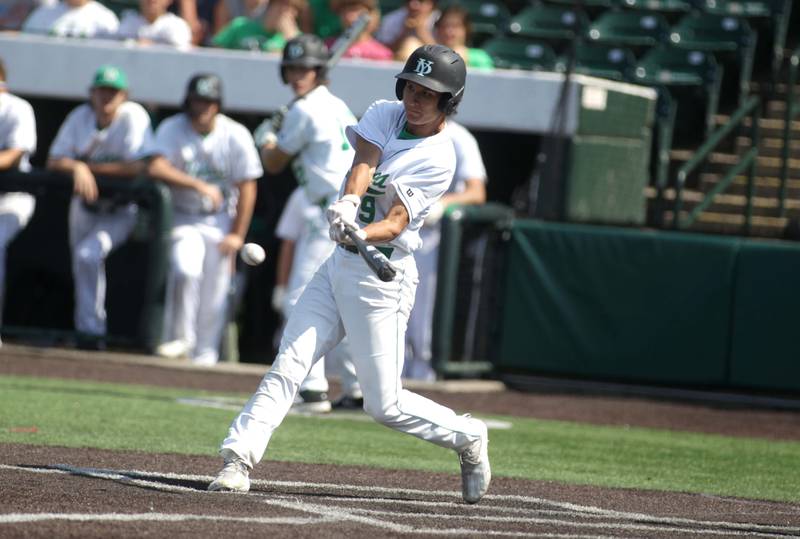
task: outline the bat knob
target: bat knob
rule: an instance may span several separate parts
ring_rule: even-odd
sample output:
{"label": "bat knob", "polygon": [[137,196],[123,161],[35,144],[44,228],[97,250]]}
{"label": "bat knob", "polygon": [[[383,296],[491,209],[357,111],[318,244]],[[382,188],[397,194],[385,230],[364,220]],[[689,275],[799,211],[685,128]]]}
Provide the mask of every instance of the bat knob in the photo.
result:
{"label": "bat knob", "polygon": [[378,275],[381,281],[385,282],[389,282],[393,280],[396,274],[396,272],[394,268],[390,266],[385,266],[381,268],[381,269]]}

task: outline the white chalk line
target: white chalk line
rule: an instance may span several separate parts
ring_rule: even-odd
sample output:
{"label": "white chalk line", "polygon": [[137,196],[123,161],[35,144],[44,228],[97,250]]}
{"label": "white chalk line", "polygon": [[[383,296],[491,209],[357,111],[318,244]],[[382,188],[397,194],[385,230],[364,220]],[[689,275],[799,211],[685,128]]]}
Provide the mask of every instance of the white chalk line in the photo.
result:
{"label": "white chalk line", "polygon": [[230,522],[260,524],[277,524],[298,525],[317,524],[328,522],[327,518],[303,517],[234,517],[215,515],[204,515],[161,513],[148,512],[150,513],[131,513],[127,514],[113,513],[88,514],[80,513],[15,513],[0,515],[0,524],[32,523],[57,520],[83,522],[140,522],[144,521],[161,522],[176,522],[197,521]]}
{"label": "white chalk line", "polygon": [[[633,520],[641,523],[664,524],[675,526],[686,525],[705,527],[711,526],[724,528],[729,532],[744,532],[768,536],[792,534],[800,534],[800,527],[794,527],[718,521],[707,521],[668,517],[659,517],[651,515],[616,511],[539,498],[516,495],[490,495],[483,499],[506,500],[554,506],[579,517],[610,518],[622,520]],[[33,468],[0,464],[0,469],[20,470],[35,473],[69,473],[123,482],[128,484],[166,491],[199,493],[204,492],[194,488],[177,485],[166,485],[162,482],[142,480],[136,477],[143,477],[189,481],[208,482],[212,480],[213,476],[149,472],[137,470],[118,471],[57,465],[51,468]],[[426,491],[422,490],[323,483],[314,483],[283,481],[253,480],[252,484],[270,487],[297,488],[309,489],[317,492],[321,489],[330,489],[343,492],[354,492],[371,491],[398,494],[409,494],[427,497],[432,495],[443,496],[460,497],[460,493],[453,491]],[[412,502],[413,500],[384,499],[381,501],[395,503]],[[495,506],[483,504],[475,507],[490,509]],[[721,533],[721,530],[706,530],[707,533]],[[304,504],[313,507],[312,511],[316,511],[319,506],[311,504]],[[691,533],[691,529],[679,528],[680,531]],[[466,507],[462,504],[458,504],[461,509]],[[627,526],[618,524],[618,528]],[[349,499],[362,501],[357,498]]]}

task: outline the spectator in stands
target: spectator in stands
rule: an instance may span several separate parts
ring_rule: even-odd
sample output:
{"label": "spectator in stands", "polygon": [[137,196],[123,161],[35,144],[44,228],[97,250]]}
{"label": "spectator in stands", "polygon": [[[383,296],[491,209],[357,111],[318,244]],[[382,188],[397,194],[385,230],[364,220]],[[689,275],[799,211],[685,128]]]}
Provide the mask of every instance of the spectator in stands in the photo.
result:
{"label": "spectator in stands", "polygon": [[389,13],[384,16],[380,27],[375,37],[393,51],[397,60],[404,61],[418,47],[425,44],[432,44],[436,43],[433,33],[434,24],[440,14],[436,7],[436,0],[406,0],[405,6]]}
{"label": "spectator in stands", "polygon": [[484,69],[491,69],[495,66],[490,56],[480,48],[471,48],[467,46],[471,38],[471,25],[468,12],[461,6],[454,4],[444,9],[434,26],[434,32],[437,42],[450,48],[460,54],[465,61],[468,67]]}
{"label": "spectator in stands", "polygon": [[211,30],[212,36],[218,33],[233,20],[239,17],[246,17],[255,20],[260,20],[264,14],[270,0],[219,0],[214,4],[213,18],[213,22]]}
{"label": "spectator in stands", "polygon": [[308,7],[306,11],[307,15],[303,19],[302,26],[304,33],[313,33],[325,40],[330,37],[340,35],[342,31],[340,19],[332,9],[330,0],[308,0]]}
{"label": "spectator in stands", "polygon": [[139,11],[127,10],[123,13],[117,37],[126,40],[134,40],[141,44],[163,44],[185,49],[190,47],[192,37],[190,28],[187,22],[180,17],[167,11],[172,0],[139,0]]}
{"label": "spectator in stands", "polygon": [[90,38],[112,38],[117,32],[119,25],[119,21],[117,17],[111,10],[94,0],[64,0],[52,5],[43,5],[38,8],[26,19],[22,29],[25,32],[51,35],[63,37]]}
{"label": "spectator in stands", "polygon": [[106,65],[100,67],[96,73],[90,91],[89,102],[73,109],[62,124],[51,146],[47,162],[47,169],[68,174],[73,178],[74,193],[69,210],[69,232],[75,290],[75,326],[78,332],[78,347],[102,350],[106,331],[105,292],[105,261],[111,251],[127,240],[136,222],[138,209],[135,204],[98,191],[96,175],[133,178],[143,170],[143,160],[153,148],[153,135],[149,116],[142,106],[128,100],[128,82],[126,74],[116,66]]}
{"label": "spectator in stands", "polygon": [[235,19],[212,39],[214,46],[231,49],[260,50],[267,52],[281,52],[286,42],[301,33],[298,20],[299,16],[303,13],[306,7],[306,0],[271,0],[261,20],[253,20],[246,17],[239,17]]}
{"label": "spectator in stands", "polygon": [[452,120],[448,120],[446,129],[452,139],[456,155],[456,167],[453,180],[448,191],[437,203],[432,206],[420,232],[423,245],[414,254],[419,274],[419,282],[414,304],[409,318],[406,336],[406,356],[402,376],[410,379],[435,380],[435,374],[431,364],[433,314],[436,292],[436,283],[438,260],[438,249],[440,241],[441,231],[439,222],[445,211],[450,205],[462,205],[483,204],[486,199],[486,171],[476,139],[467,129]]}
{"label": "spectator in stands", "polygon": [[23,23],[33,10],[43,5],[50,5],[55,4],[56,0],[7,0],[0,3],[0,30],[19,31],[22,27]]}
{"label": "spectator in stands", "polygon": [[[393,60],[393,54],[390,49],[371,36],[380,23],[380,12],[376,0],[332,0],[331,7],[339,16],[342,28],[349,28],[363,13],[369,13],[372,21],[345,53],[344,57],[369,59],[370,60]],[[326,45],[330,48],[336,40],[333,36],[326,40]]]}
{"label": "spectator in stands", "polygon": [[[0,171],[15,170],[30,171],[29,156],[36,150],[36,127],[33,109],[28,102],[7,91],[5,65],[0,60]],[[0,192],[0,320],[2,316],[2,311],[5,288],[5,265],[7,247],[20,230],[26,226],[32,215],[35,207],[35,198],[28,193],[10,193]]]}

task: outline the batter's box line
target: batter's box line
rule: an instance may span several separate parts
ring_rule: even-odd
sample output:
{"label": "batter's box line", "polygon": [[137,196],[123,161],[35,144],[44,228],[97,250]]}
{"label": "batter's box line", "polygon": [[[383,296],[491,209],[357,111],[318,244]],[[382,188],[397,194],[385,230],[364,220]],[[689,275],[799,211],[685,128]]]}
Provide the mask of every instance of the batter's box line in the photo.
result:
{"label": "batter's box line", "polygon": [[[770,534],[774,537],[790,535],[800,535],[800,527],[794,527],[718,521],[708,521],[671,517],[661,517],[640,513],[616,511],[535,497],[516,495],[487,495],[484,499],[511,501],[551,506],[572,511],[581,514],[586,513],[624,520],[631,520],[647,524],[659,524],[715,527],[735,531],[764,534]],[[143,471],[139,470],[114,470],[76,467],[62,464],[40,468],[6,465],[0,464],[0,469],[11,469],[41,472],[70,473],[103,479],[112,479],[143,487],[179,492],[205,492],[194,488],[144,481],[140,478],[165,479],[199,482],[211,482],[212,476]],[[253,484],[270,487],[287,488],[330,489],[336,492],[377,492],[394,494],[401,493],[424,497],[439,496],[460,497],[460,493],[453,491],[430,491],[384,487],[286,481],[252,480]],[[477,509],[483,506],[471,506]]]}

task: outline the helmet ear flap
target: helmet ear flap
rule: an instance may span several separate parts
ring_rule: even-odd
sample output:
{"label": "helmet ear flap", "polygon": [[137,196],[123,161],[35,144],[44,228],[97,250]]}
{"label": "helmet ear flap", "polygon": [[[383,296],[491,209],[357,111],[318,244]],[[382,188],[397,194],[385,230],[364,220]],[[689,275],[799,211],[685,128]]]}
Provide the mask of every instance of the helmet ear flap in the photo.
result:
{"label": "helmet ear flap", "polygon": [[403,97],[404,87],[405,89],[406,81],[403,79],[397,79],[396,86],[396,96],[398,100],[402,101]]}
{"label": "helmet ear flap", "polygon": [[286,73],[286,68],[283,64],[280,67],[280,73],[283,84],[288,84]]}

